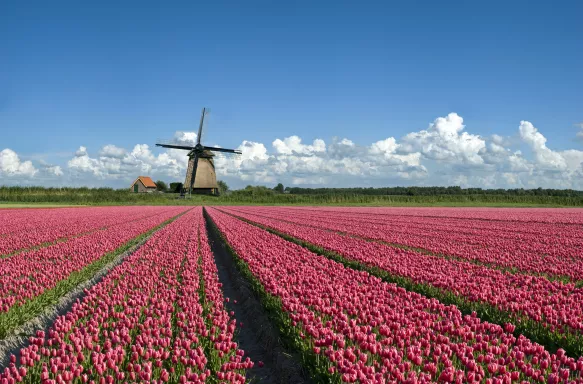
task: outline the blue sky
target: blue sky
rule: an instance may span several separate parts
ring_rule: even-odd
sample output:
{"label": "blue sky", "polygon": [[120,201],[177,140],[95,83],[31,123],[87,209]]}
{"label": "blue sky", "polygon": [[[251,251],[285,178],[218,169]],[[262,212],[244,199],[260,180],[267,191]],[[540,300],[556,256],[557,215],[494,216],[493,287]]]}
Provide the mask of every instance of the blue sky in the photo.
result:
{"label": "blue sky", "polygon": [[[222,165],[231,167],[223,176],[236,186],[248,183],[281,181],[299,185],[337,184],[342,185],[464,184],[475,186],[547,186],[568,178],[565,187],[579,187],[582,171],[578,153],[568,153],[561,163],[562,151],[581,151],[583,108],[583,39],[583,2],[501,1],[287,2],[259,1],[173,2],[171,6],[151,1],[81,3],[77,1],[26,2],[3,1],[0,10],[0,150],[11,150],[0,157],[0,184],[85,184],[122,186],[142,169],[162,178],[181,179],[183,164],[176,153],[160,159],[165,152],[152,148],[157,138],[172,138],[176,131],[195,131],[202,105],[212,109],[205,141],[235,148],[245,144],[251,157]],[[435,120],[454,112],[463,118],[463,131],[484,141],[480,162],[439,134],[422,142],[401,139],[411,133],[435,129]],[[491,135],[499,135],[506,158],[517,152],[530,165],[522,170],[487,160]],[[307,148],[278,149],[272,142],[295,136],[307,144],[322,138],[326,151]],[[375,161],[372,143],[395,138],[395,147],[385,148]],[[351,140],[350,154],[339,156],[332,138]],[[107,160],[106,144],[126,150],[115,157],[121,164]],[[542,150],[537,140],[530,140],[526,133],[544,135],[547,141]],[[521,120],[531,122],[537,131],[520,132]],[[134,151],[137,144],[149,144],[148,152]],[[401,158],[418,152],[419,160]],[[448,153],[435,154],[436,146]]]}

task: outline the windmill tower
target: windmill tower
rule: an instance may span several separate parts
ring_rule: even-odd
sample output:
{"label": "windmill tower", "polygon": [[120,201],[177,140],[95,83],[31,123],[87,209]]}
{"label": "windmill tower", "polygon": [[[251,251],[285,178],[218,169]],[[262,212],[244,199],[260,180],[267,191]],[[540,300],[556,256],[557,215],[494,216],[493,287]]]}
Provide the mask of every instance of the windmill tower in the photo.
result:
{"label": "windmill tower", "polygon": [[187,150],[189,159],[184,185],[181,195],[183,195],[187,192],[190,194],[194,193],[201,194],[218,194],[218,187],[213,157],[215,157],[213,151],[228,154],[240,155],[242,152],[238,150],[215,147],[203,146],[201,143],[201,139],[205,116],[208,112],[207,108],[203,108],[197,138],[197,142],[195,146],[190,146],[167,143],[157,143],[156,146],[176,149]]}

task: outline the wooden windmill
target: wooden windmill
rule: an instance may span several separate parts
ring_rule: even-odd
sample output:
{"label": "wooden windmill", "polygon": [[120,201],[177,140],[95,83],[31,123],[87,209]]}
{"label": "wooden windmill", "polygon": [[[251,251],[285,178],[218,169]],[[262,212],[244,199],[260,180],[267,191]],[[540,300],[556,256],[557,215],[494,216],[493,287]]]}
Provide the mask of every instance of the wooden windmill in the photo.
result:
{"label": "wooden windmill", "polygon": [[197,137],[197,141],[195,146],[165,143],[157,143],[156,146],[175,149],[187,150],[189,159],[184,185],[181,195],[183,195],[187,192],[190,194],[194,193],[203,194],[218,194],[218,186],[216,178],[215,167],[213,158],[215,155],[212,151],[235,155],[239,155],[243,152],[239,150],[205,146],[201,144],[202,133],[205,117],[208,112],[207,108],[203,108]]}

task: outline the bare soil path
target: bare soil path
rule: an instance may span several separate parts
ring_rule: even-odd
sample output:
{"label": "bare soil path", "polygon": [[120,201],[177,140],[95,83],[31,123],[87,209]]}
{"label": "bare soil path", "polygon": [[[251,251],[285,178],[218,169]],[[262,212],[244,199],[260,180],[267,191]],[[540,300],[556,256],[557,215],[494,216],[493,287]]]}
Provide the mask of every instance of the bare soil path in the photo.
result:
{"label": "bare soil path", "polygon": [[[279,330],[271,322],[258,297],[254,294],[248,281],[241,275],[223,241],[218,233],[208,224],[209,218],[205,211],[205,216],[211,249],[214,255],[224,295],[230,299],[226,304],[227,309],[234,312],[238,327],[236,339],[241,349],[245,350],[245,356],[249,356],[255,363],[255,367],[248,371],[247,376],[253,383],[284,383],[295,384],[312,383],[307,372],[301,364],[299,355],[288,350],[283,344]],[[265,363],[261,368],[258,364],[259,360]],[[240,328],[240,323],[244,324]]]}

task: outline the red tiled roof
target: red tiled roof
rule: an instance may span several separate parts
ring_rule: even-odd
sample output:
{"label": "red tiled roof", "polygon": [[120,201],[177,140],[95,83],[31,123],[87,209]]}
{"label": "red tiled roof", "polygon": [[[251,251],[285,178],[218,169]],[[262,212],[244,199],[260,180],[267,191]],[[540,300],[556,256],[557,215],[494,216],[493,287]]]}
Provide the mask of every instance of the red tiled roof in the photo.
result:
{"label": "red tiled roof", "polygon": [[139,176],[138,179],[143,183],[145,187],[150,188],[156,188],[156,184],[154,182],[150,177],[146,176]]}

